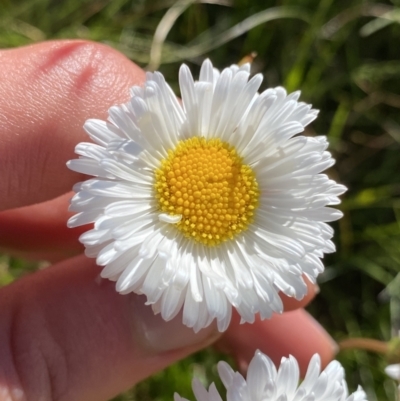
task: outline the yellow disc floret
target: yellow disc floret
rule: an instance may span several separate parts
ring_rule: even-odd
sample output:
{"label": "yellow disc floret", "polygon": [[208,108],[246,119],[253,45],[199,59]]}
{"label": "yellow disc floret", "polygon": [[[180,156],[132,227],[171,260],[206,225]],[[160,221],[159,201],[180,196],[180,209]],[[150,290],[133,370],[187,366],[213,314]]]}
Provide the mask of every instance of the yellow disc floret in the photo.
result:
{"label": "yellow disc floret", "polygon": [[175,225],[185,236],[209,246],[214,246],[232,238],[247,228],[253,220],[254,212],[258,204],[259,196],[259,190],[255,175],[251,167],[242,163],[242,159],[233,147],[219,139],[206,139],[202,137],[194,137],[177,143],[176,148],[168,152],[168,157],[162,160],[159,168],[155,172],[155,191],[160,211],[172,216],[181,215],[182,219]]}

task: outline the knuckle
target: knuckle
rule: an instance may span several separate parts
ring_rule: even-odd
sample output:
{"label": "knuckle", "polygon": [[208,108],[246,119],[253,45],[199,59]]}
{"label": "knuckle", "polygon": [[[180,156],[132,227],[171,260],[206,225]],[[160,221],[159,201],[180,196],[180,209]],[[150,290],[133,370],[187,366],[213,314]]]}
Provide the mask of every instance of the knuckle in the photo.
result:
{"label": "knuckle", "polygon": [[55,42],[54,46],[50,47],[38,66],[41,78],[45,81],[50,82],[53,87],[55,82],[60,82],[64,85],[60,88],[62,97],[74,102],[77,98],[81,99],[89,96],[91,101],[94,92],[108,91],[113,87],[121,74],[119,67],[121,60],[124,56],[107,46],[94,42],[78,40],[66,41]]}
{"label": "knuckle", "polygon": [[25,303],[24,306],[15,308],[11,318],[9,347],[10,345],[10,364],[14,373],[12,380],[14,384],[13,388],[15,401],[36,400],[51,401],[62,400],[67,390],[67,381],[68,377],[67,362],[63,351],[58,345],[51,333],[43,316],[38,310],[33,303],[27,307]]}

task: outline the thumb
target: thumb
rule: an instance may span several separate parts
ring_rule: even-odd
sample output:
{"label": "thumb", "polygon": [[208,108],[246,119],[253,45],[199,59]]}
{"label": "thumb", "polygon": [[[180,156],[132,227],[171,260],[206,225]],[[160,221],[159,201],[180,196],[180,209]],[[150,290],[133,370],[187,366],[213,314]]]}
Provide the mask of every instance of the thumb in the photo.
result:
{"label": "thumb", "polygon": [[144,305],[144,298],[133,294],[122,296],[115,291],[113,283],[99,278],[99,267],[85,257],[81,256],[60,263],[51,268],[43,270],[2,289],[0,293],[0,358],[2,365],[0,372],[0,394],[7,394],[12,399],[80,401],[107,400],[155,372],[213,342],[219,334],[213,325],[196,334],[182,325],[180,316],[169,322],[163,321],[161,317],[154,315],[150,306]]}

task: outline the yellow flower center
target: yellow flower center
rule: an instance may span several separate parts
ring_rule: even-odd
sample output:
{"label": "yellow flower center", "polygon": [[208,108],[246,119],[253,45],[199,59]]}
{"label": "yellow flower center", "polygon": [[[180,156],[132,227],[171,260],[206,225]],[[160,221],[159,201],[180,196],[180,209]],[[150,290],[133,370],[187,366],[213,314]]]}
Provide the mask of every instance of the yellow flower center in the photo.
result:
{"label": "yellow flower center", "polygon": [[242,163],[242,159],[233,147],[219,139],[206,139],[202,137],[194,137],[177,143],[176,149],[168,151],[168,157],[162,160],[160,166],[155,172],[155,190],[160,210],[165,213],[172,216],[181,215],[181,219],[176,225],[186,237],[191,238],[206,245],[214,246],[232,238],[247,228],[249,224],[253,221],[254,211],[257,207],[260,193],[254,172],[251,167]]}

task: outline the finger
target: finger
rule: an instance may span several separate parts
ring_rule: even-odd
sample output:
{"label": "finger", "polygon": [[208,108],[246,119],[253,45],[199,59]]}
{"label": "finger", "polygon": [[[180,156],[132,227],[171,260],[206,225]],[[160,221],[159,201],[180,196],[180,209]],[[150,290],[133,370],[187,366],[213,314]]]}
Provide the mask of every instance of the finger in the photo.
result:
{"label": "finger", "polygon": [[[65,224],[72,213],[67,211],[69,202],[74,193],[70,192],[53,200],[39,204],[6,211],[0,212],[0,239],[1,249],[10,254],[32,260],[46,260],[54,262],[76,255],[82,252],[84,248],[78,239],[80,234],[88,230],[88,225],[71,229]],[[312,300],[319,291],[317,286],[304,277],[308,290],[303,299],[297,300],[280,293],[284,306],[284,310],[288,311],[304,307]]]}
{"label": "finger", "polygon": [[167,323],[153,313],[149,306],[145,306],[142,298],[132,294],[122,296],[115,291],[113,282],[99,280],[99,267],[85,257],[80,256],[34,274],[0,290],[0,393],[11,399],[80,401],[107,400],[146,377],[208,344],[218,335],[213,325],[196,334],[192,330],[182,326],[180,316]]}
{"label": "finger", "polygon": [[0,199],[0,210],[13,208],[45,201],[56,197],[71,190],[73,184],[83,178],[68,170],[64,164],[74,156],[74,148],[78,142],[89,140],[81,127],[87,118],[106,118],[108,107],[128,100],[129,94],[128,90],[132,85],[143,83],[145,73],[120,53],[104,45],[83,41],[56,41],[0,52],[1,75],[0,84],[0,115],[2,123],[0,127],[0,180],[2,184],[2,195]]}
{"label": "finger", "polygon": [[[54,262],[76,255],[82,252],[84,248],[78,239],[80,234],[88,230],[88,225],[71,229],[67,227],[66,222],[72,213],[67,211],[69,202],[74,193],[70,192],[53,200],[39,204],[6,211],[0,212],[0,239],[1,249],[10,254],[30,260],[46,260]],[[288,311],[304,307],[314,299],[315,295],[319,292],[319,288],[304,277],[308,290],[303,299],[297,300],[280,293],[284,306],[284,310]]]}
{"label": "finger", "polygon": [[283,356],[294,355],[299,362],[301,373],[303,377],[313,354],[318,353],[324,366],[333,359],[338,349],[335,342],[316,320],[303,309],[299,309],[280,315],[275,315],[269,320],[262,321],[257,319],[255,323],[238,325],[240,318],[235,313],[231,326],[217,344],[218,348],[225,352],[233,354],[241,371],[245,371],[256,350],[259,349],[270,357],[277,366]]}
{"label": "finger", "polygon": [[[68,193],[48,202],[7,211],[0,212],[0,242],[2,250],[10,254],[32,260],[46,260],[54,262],[76,255],[82,252],[84,248],[78,239],[80,234],[88,230],[88,225],[71,229],[67,227],[66,222],[71,215],[67,209],[72,193]],[[303,299],[297,300],[280,293],[284,306],[284,310],[288,311],[304,307],[315,297],[319,290],[317,286],[304,277],[308,290]]]}
{"label": "finger", "polygon": [[69,202],[74,193],[70,192],[53,200],[33,205],[0,212],[0,238],[1,250],[12,255],[31,260],[46,260],[54,262],[73,256],[82,252],[84,248],[78,239],[80,234],[87,230],[88,226],[72,228],[68,228],[66,223],[68,219],[72,214],[68,209]]}

